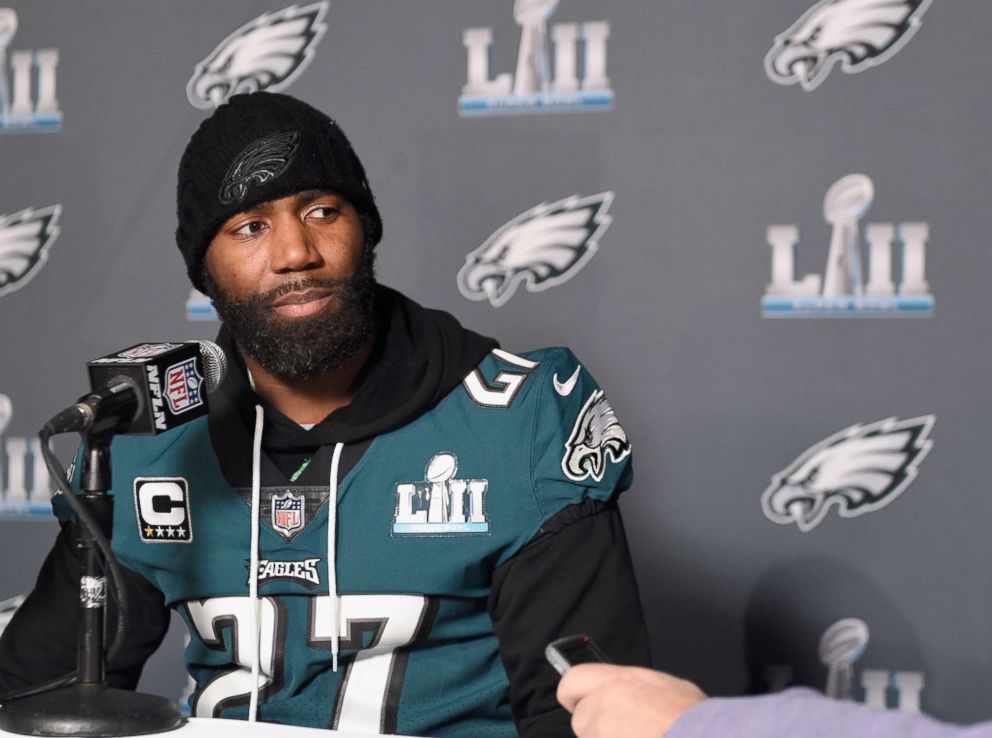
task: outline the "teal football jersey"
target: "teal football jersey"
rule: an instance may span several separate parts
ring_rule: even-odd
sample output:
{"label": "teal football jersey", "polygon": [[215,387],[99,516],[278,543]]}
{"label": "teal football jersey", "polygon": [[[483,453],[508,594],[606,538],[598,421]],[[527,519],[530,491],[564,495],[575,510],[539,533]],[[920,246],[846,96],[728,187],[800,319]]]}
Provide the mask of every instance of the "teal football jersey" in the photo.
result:
{"label": "teal football jersey", "polygon": [[[432,410],[399,429],[376,438],[338,486],[336,562],[341,658],[337,673],[332,670],[330,644],[333,623],[327,585],[327,491],[289,484],[263,488],[260,512],[258,637],[260,666],[259,720],[341,730],[473,738],[516,735],[507,700],[508,682],[487,608],[493,570],[513,557],[558,510],[588,498],[607,500],[630,483],[630,442],[599,386],[568,350],[554,348],[518,356],[496,349]],[[198,686],[190,704],[195,717],[247,717],[253,646],[248,588],[251,530],[250,504],[221,476],[205,417],[157,437],[120,437],[113,444],[115,510],[113,544],[122,564],[147,578],[183,616],[191,636],[186,652],[187,668]]]}

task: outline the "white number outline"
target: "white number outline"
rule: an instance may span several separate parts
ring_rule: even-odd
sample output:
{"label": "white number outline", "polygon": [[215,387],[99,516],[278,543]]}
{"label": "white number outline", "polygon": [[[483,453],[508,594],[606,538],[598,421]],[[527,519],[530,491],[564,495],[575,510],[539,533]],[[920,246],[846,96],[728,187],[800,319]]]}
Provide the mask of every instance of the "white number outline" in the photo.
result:
{"label": "white number outline", "polygon": [[[249,703],[251,687],[252,643],[250,637],[245,637],[250,621],[250,598],[243,596],[229,596],[186,602],[188,620],[196,634],[207,647],[213,650],[228,651],[222,630],[230,628],[230,652],[235,668],[217,675],[196,691],[191,704],[191,711],[194,717],[218,718],[226,708]],[[285,615],[283,606],[274,597],[261,597],[259,601],[259,699],[281,688],[285,637]]]}
{"label": "white number outline", "polygon": [[[357,650],[344,664],[344,674],[340,677],[330,728],[344,732],[367,733],[395,733],[399,698],[405,674],[409,646],[424,636],[433,622],[434,610],[431,599],[423,595],[395,594],[365,594],[340,596],[340,648]],[[311,598],[308,644],[313,648],[330,649],[330,599],[324,596]],[[372,633],[368,647],[363,647],[365,633]]]}
{"label": "white number outline", "polygon": [[[437,607],[436,599],[422,595],[399,594],[352,594],[339,596],[340,626],[340,649],[355,651],[340,660],[343,670],[332,707],[329,728],[349,732],[395,733],[398,707],[410,646],[423,638],[432,626]],[[213,598],[185,603],[190,627],[209,649],[229,651],[235,668],[217,675],[196,691],[190,703],[194,717],[220,717],[226,708],[248,703],[251,689],[251,640],[244,635],[248,627],[250,599],[245,596]],[[260,597],[259,602],[260,665],[259,702],[282,687],[287,630],[284,606],[277,597]],[[323,595],[308,597],[308,646],[318,650],[330,650],[330,597]],[[230,629],[230,649],[225,641],[223,629]],[[362,648],[366,634],[372,631],[368,647]]]}
{"label": "white number outline", "polygon": [[463,385],[471,400],[484,408],[501,409],[509,408],[523,384],[533,370],[537,368],[539,362],[529,360],[499,349],[495,349],[491,352],[499,359],[512,365],[527,370],[523,372],[500,371],[494,379],[495,386],[491,385],[478,369],[474,369],[463,379]]}

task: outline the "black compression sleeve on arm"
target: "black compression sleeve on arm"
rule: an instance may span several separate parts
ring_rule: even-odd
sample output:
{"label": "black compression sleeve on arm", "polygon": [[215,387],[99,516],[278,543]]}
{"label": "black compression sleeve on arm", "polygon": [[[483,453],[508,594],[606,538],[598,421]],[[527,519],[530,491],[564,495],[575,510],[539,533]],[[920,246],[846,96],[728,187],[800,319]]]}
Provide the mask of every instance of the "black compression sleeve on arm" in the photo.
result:
{"label": "black compression sleeve on arm", "polygon": [[[0,694],[40,684],[75,671],[79,588],[81,565],[76,553],[73,525],[65,524],[42,567],[33,590],[18,609],[0,638]],[[124,567],[126,594],[131,610],[128,638],[115,662],[108,665],[107,680],[111,686],[135,689],[145,661],[161,642],[169,625],[169,612],[160,593],[141,576]],[[116,608],[108,601],[108,637],[112,640],[116,622]]]}
{"label": "black compression sleeve on arm", "polygon": [[650,666],[650,652],[646,629],[620,514],[615,502],[586,501],[567,507],[547,521],[531,542],[495,572],[488,607],[500,645],[500,654],[509,679],[510,707],[521,738],[557,738],[572,735],[569,715],[554,698],[560,676],[543,657],[546,644],[560,637],[585,633],[591,637],[614,664]]}

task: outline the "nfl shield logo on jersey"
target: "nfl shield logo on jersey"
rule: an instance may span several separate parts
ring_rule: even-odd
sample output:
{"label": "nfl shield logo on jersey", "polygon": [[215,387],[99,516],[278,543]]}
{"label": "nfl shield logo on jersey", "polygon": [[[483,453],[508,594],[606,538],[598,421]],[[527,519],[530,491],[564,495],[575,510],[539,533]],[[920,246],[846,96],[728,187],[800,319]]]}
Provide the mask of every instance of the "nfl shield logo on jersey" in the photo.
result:
{"label": "nfl shield logo on jersey", "polygon": [[196,365],[197,359],[193,357],[170,367],[166,372],[165,395],[173,414],[179,414],[203,405],[203,377],[199,372]]}
{"label": "nfl shield logo on jersey", "polygon": [[287,538],[303,528],[305,523],[305,495],[294,495],[288,490],[284,495],[272,497],[272,524],[273,528]]}

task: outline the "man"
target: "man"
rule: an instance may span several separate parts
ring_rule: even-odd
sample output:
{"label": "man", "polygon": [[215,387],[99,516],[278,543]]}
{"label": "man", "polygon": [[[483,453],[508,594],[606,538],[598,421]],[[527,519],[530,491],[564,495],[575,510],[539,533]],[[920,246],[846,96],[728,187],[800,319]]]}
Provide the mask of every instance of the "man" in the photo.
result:
{"label": "man", "polygon": [[836,737],[855,738],[992,738],[992,726],[988,723],[965,728],[939,722],[924,715],[893,711],[877,711],[849,702],[830,700],[807,688],[793,688],[779,694],[758,697],[709,699],[691,682],[652,670],[601,664],[583,664],[570,669],[561,680],[558,691],[559,700],[573,715],[573,727],[578,738],[711,738],[718,735],[733,738],[832,738]]}
{"label": "man", "polygon": [[[113,545],[128,574],[133,636],[109,670],[110,683],[134,687],[143,663],[165,633],[168,606],[179,611],[191,631],[185,662],[198,687],[191,701],[194,716],[234,717],[345,730],[443,736],[570,736],[569,717],[555,702],[556,674],[542,659],[545,644],[564,635],[587,631],[622,662],[646,663],[647,640],[615,497],[630,484],[630,444],[600,388],[566,349],[545,349],[520,356],[375,282],[373,254],[383,228],[364,170],[343,132],[324,114],[284,94],[257,93],[233,97],[200,126],[186,148],[179,170],[177,241],[193,284],[210,296],[224,324],[217,341],[235,364],[211,401],[210,415],[157,437],[115,439]],[[57,503],[65,527],[37,585],[0,640],[0,688],[4,691],[71,672],[77,573],[69,517]],[[142,521],[164,511],[149,508],[154,489],[171,489],[167,513],[180,520],[171,536]]]}

